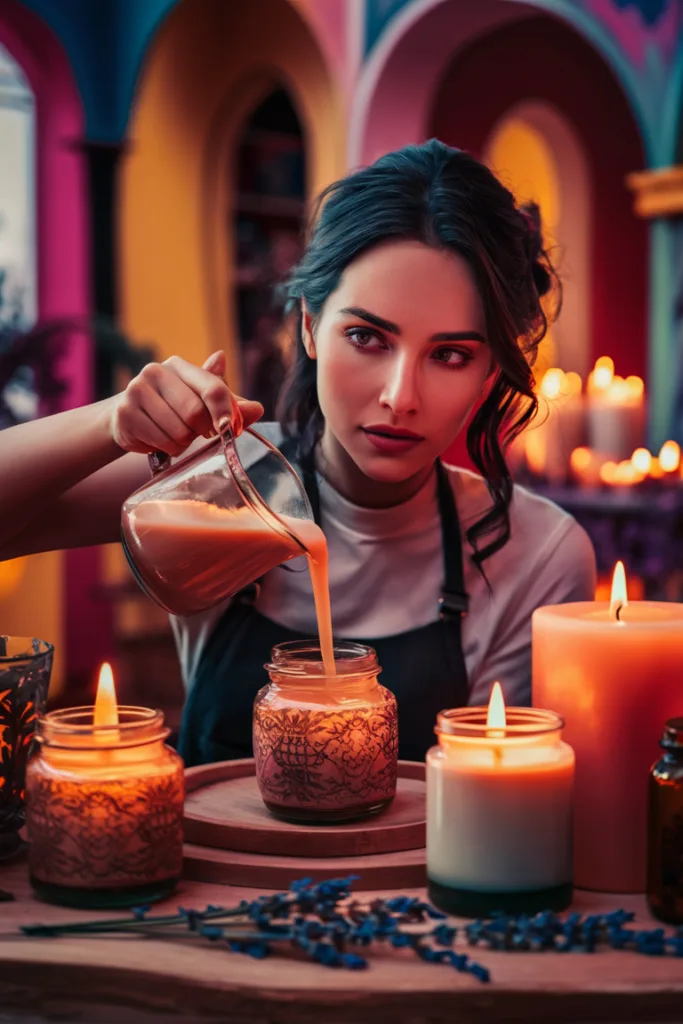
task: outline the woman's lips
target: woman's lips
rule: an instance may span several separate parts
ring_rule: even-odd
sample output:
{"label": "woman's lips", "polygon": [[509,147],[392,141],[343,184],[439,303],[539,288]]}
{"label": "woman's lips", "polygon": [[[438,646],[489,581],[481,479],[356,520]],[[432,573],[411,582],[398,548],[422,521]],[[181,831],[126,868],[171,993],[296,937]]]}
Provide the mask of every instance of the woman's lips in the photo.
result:
{"label": "woman's lips", "polygon": [[409,452],[425,439],[410,431],[402,431],[386,427],[374,426],[361,428],[370,443],[379,451],[385,454],[399,455]]}

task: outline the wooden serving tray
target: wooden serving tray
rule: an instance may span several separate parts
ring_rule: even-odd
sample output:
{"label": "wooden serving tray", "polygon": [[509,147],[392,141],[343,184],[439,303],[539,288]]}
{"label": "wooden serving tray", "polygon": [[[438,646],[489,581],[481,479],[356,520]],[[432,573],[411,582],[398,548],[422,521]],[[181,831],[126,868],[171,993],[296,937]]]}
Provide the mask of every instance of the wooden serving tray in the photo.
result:
{"label": "wooden serving tray", "polygon": [[293,880],[308,876],[315,881],[352,874],[359,877],[354,888],[364,890],[423,886],[426,881],[425,854],[425,764],[400,761],[397,795],[391,806],[376,818],[340,826],[292,825],[274,818],[263,805],[258,791],[253,759],[203,765],[186,771],[185,840],[183,876],[190,880],[266,889],[286,889]]}
{"label": "wooden serving tray", "polygon": [[184,824],[186,842],[195,845],[256,854],[320,858],[378,854],[424,848],[426,839],[425,808],[425,763],[399,761],[397,794],[389,808],[376,817],[337,826],[297,825],[278,820],[264,806],[257,785],[253,758],[205,765],[185,770],[186,794]]}

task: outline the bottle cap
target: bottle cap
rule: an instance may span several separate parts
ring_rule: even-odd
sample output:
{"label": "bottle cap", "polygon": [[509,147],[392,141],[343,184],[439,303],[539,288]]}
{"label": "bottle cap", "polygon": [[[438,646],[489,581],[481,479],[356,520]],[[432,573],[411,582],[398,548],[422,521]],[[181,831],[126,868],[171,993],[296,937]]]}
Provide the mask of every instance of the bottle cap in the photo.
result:
{"label": "bottle cap", "polygon": [[665,724],[664,731],[660,744],[664,749],[677,750],[683,750],[683,717],[678,717],[667,720]]}

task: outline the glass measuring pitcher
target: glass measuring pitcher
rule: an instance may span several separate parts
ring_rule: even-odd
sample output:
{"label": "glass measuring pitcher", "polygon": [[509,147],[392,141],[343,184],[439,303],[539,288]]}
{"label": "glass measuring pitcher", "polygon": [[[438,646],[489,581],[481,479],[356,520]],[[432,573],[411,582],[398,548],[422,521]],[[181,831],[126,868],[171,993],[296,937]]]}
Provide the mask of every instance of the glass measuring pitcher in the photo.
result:
{"label": "glass measuring pitcher", "polygon": [[313,515],[305,491],[295,471],[276,447],[255,431],[246,428],[237,439],[230,430],[175,463],[159,465],[159,456],[149,456],[154,478],[127,498],[122,510],[122,542],[128,561],[142,589],[167,611],[179,615],[191,615],[215,606],[281,563],[305,554],[306,526],[313,526]]}

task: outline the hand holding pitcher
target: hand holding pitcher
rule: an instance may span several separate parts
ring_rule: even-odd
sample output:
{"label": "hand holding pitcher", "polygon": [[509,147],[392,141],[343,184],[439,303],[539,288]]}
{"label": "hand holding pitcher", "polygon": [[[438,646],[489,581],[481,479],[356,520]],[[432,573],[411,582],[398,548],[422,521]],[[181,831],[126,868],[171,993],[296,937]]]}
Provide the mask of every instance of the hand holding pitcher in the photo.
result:
{"label": "hand holding pitcher", "polygon": [[226,421],[230,422],[235,435],[260,418],[263,412],[262,404],[233,395],[225,381],[225,353],[220,350],[211,355],[200,368],[174,355],[162,363],[148,363],[128,385],[111,409],[111,435],[116,444],[125,451],[143,453],[159,451],[171,456],[179,455],[198,437],[210,438],[225,429]]}

